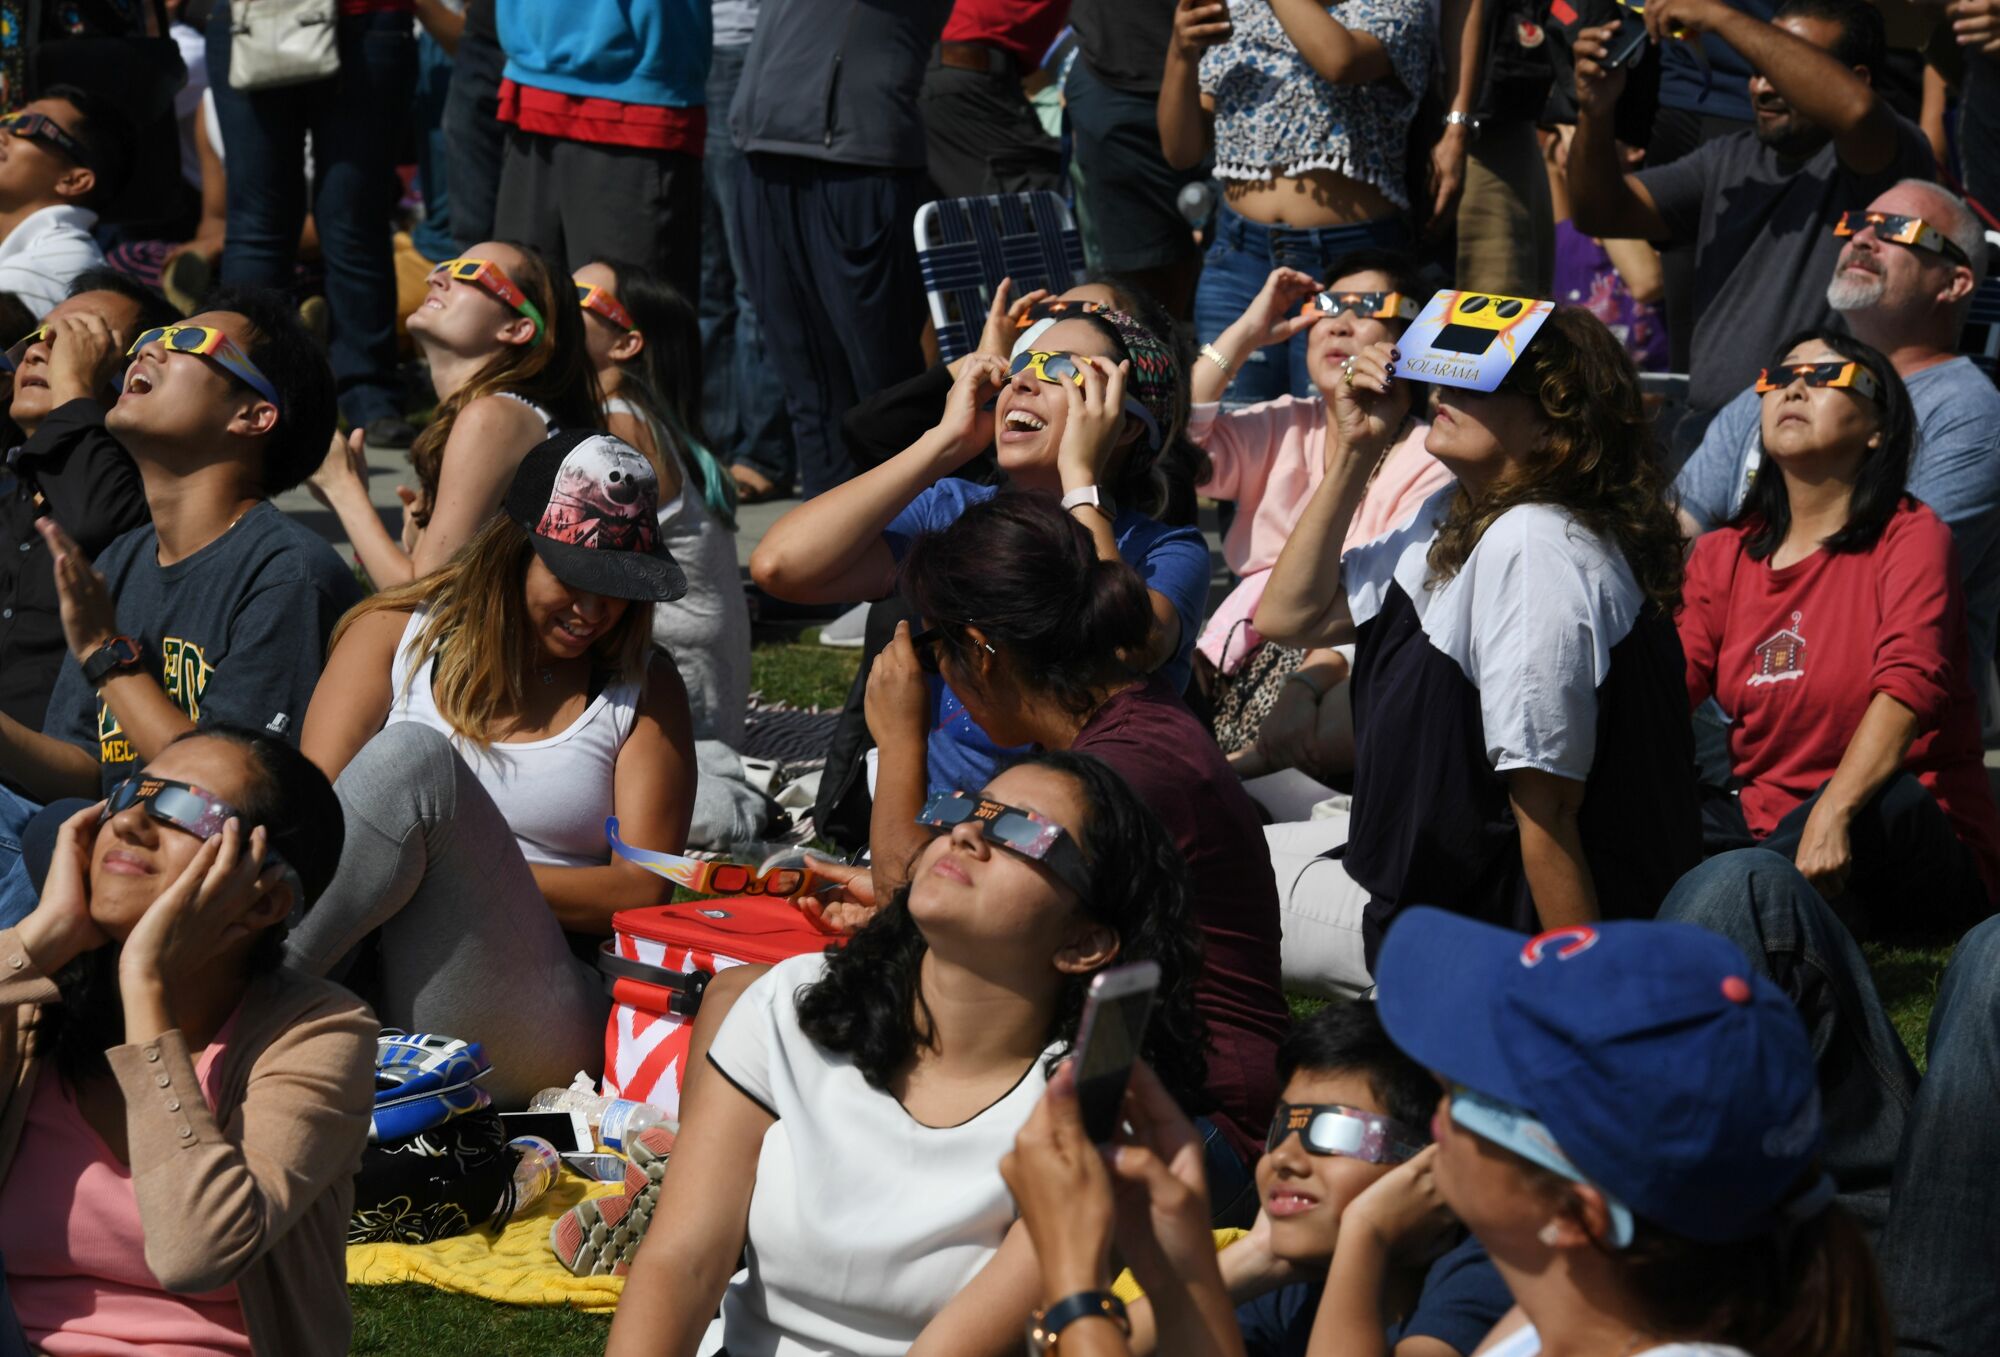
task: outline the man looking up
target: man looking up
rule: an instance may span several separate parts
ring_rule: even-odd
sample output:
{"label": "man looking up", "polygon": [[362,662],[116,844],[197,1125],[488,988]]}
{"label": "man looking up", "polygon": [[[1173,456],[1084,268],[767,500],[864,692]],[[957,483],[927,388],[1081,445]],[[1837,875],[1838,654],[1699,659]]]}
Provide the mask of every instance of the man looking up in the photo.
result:
{"label": "man looking up", "polygon": [[34,800],[0,792],[0,926],[35,903],[18,855],[18,836],[40,801],[97,796],[200,722],[226,722],[296,739],[333,624],[361,591],[333,549],[269,503],[269,497],[297,485],[322,461],[334,427],[333,374],[288,302],[276,292],[227,290],[184,325],[142,334],[105,428],[130,452],[143,483],[153,523],[122,535],[91,565],[67,533],[46,518],[37,525],[51,548],[68,650],[40,733],[0,715],[0,772]]}
{"label": "man looking up", "polygon": [[1656,44],[1712,32],[1740,53],[1756,72],[1748,83],[1756,119],[1752,128],[1710,141],[1680,160],[1635,174],[1624,173],[1615,143],[1614,112],[1627,72],[1603,66],[1614,25],[1583,30],[1576,40],[1577,129],[1568,166],[1574,225],[1586,235],[1695,245],[1690,416],[1673,444],[1690,447],[1708,416],[1737,394],[1786,337],[1828,320],[1823,288],[1841,246],[1831,230],[1839,215],[1909,177],[1933,178],[1932,155],[1921,133],[1894,113],[1870,85],[1885,53],[1883,18],[1866,0],[1785,0],[1769,24],[1714,0],[1659,0],[1646,6],[1645,22]]}
{"label": "man looking up", "polygon": [[42,329],[22,339],[8,354],[17,365],[9,415],[27,436],[0,467],[0,711],[31,730],[40,730],[51,689],[66,651],[49,551],[34,523],[45,515],[62,524],[85,554],[94,557],[120,535],[147,522],[144,489],[130,457],[103,428],[104,412],[117,398],[125,351],[140,331],[176,321],[177,315],[164,299],[121,274],[95,268],[77,276],[69,297],[50,312]]}
{"label": "man looking up", "polygon": [[71,86],[52,86],[46,94],[0,120],[0,292],[16,295],[40,320],[66,296],[76,275],[103,263],[103,255],[90,233],[97,220],[95,208],[118,194],[129,168],[133,134],[126,119],[94,96]]}
{"label": "man looking up", "polygon": [[[1933,509],[1952,530],[1965,590],[1976,689],[1986,698],[1984,679],[2000,633],[2000,388],[1955,348],[1977,289],[1987,274],[1987,247],[1979,219],[1962,200],[1938,184],[1908,179],[1888,189],[1849,218],[1824,298],[1855,337],[1885,353],[1907,385],[1920,435],[1908,476],[1908,491]],[[1733,518],[1762,462],[1761,399],[1753,388],[1757,368],[1740,375],[1741,392],[1717,413],[1675,483],[1683,529],[1692,538]]]}

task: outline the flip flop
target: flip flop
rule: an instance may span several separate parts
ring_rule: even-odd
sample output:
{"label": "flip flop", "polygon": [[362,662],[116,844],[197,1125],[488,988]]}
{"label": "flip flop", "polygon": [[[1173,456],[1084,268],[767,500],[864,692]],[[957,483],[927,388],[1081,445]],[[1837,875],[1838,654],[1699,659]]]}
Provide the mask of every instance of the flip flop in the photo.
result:
{"label": "flip flop", "polygon": [[755,471],[735,464],[728,469],[736,486],[738,504],[756,504],[787,497],[790,491]]}

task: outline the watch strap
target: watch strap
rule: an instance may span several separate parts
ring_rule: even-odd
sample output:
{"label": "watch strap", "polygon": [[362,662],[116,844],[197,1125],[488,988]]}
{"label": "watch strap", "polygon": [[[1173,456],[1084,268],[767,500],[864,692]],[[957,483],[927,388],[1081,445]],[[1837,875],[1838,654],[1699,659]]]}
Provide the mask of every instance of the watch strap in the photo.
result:
{"label": "watch strap", "polygon": [[143,657],[143,647],[132,637],[120,635],[107,640],[83,662],[81,669],[86,682],[95,687],[116,670],[135,668]]}
{"label": "watch strap", "polygon": [[1030,1336],[1042,1352],[1054,1351],[1059,1335],[1070,1324],[1085,1317],[1098,1317],[1113,1320],[1128,1336],[1132,1330],[1124,1302],[1107,1290],[1094,1290],[1075,1293],[1063,1299],[1036,1315],[1031,1325]]}
{"label": "watch strap", "polygon": [[1073,490],[1063,495],[1060,502],[1061,508],[1066,512],[1082,506],[1095,507],[1108,518],[1116,518],[1112,499],[1101,486],[1093,484]]}

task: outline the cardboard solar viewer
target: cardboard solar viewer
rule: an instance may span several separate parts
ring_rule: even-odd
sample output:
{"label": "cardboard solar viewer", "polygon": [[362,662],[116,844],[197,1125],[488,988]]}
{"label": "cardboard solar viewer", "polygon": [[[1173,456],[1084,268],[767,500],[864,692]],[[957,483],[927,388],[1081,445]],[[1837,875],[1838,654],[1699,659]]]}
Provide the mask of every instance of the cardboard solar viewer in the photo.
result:
{"label": "cardboard solar viewer", "polygon": [[1496,390],[1555,307],[1554,302],[1448,288],[1435,293],[1399,341],[1398,373],[1433,384],[1487,392]]}

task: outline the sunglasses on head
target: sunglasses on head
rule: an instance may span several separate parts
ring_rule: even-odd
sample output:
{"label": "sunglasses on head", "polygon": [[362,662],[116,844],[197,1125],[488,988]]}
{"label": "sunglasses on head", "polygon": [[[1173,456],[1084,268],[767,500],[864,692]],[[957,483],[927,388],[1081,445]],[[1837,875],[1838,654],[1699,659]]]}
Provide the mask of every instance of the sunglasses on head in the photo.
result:
{"label": "sunglasses on head", "polygon": [[1017,328],[1024,330],[1043,320],[1057,319],[1066,315],[1078,316],[1100,313],[1113,309],[1106,303],[1087,300],[1046,299],[1032,304],[1016,321]]}
{"label": "sunglasses on head", "polygon": [[1318,314],[1336,316],[1345,312],[1360,318],[1413,320],[1420,312],[1422,307],[1414,300],[1394,291],[1344,292],[1321,291],[1310,298],[1301,308],[1301,314]]}
{"label": "sunglasses on head", "polygon": [[1851,237],[1872,226],[1879,241],[1926,249],[1969,267],[1971,262],[1963,249],[1946,235],[1920,218],[1908,215],[1868,211],[1846,211],[1838,218],[1832,230],[1837,237]]}
{"label": "sunglasses on head", "polygon": [[190,354],[208,358],[282,410],[282,403],[275,387],[243,350],[226,332],[213,327],[189,325],[152,327],[138,335],[127,351],[127,357],[136,357],[143,349],[161,343],[169,352]]}
{"label": "sunglasses on head", "polygon": [[600,286],[577,283],[576,288],[579,304],[584,311],[594,313],[621,331],[634,333],[638,328],[629,312],[609,291]]}
{"label": "sunglasses on head", "polygon": [[1090,877],[1081,852],[1067,830],[1035,812],[962,791],[931,794],[914,822],[940,834],[969,822],[978,823],[987,842],[1040,865],[1081,895],[1090,894]]}
{"label": "sunglasses on head", "polygon": [[620,857],[679,886],[702,895],[793,897],[810,894],[824,883],[817,873],[806,867],[782,867],[765,872],[742,864],[704,861],[628,845],[619,837],[616,817],[606,820],[606,834],[609,847]]}
{"label": "sunglasses on head", "polygon": [[[920,668],[928,674],[940,674],[938,647],[945,638],[940,628],[932,627],[921,631],[912,637],[912,643]],[[998,654],[990,643],[980,642],[981,647],[989,654]]]}
{"label": "sunglasses on head", "polygon": [[[1081,387],[1085,383],[1084,368],[1077,355],[1054,351],[1024,350],[1014,355],[1009,366],[1010,378],[1028,370],[1041,382],[1060,385],[1066,383]],[[1152,414],[1134,396],[1126,395],[1123,404],[1124,411],[1139,419],[1147,431],[1151,447],[1157,448],[1160,443],[1159,426]]]}
{"label": "sunglasses on head", "polygon": [[468,257],[443,261],[432,268],[432,278],[441,273],[450,279],[471,284],[530,319],[535,327],[532,343],[540,343],[547,328],[543,314],[501,267],[489,260]]}
{"label": "sunglasses on head", "polygon": [[37,142],[57,151],[84,168],[91,168],[87,151],[82,143],[53,119],[41,113],[26,111],[18,111],[0,117],[0,128],[21,139]]}
{"label": "sunglasses on head", "polygon": [[1767,367],[1761,370],[1755,389],[1760,394],[1784,389],[1801,380],[1808,386],[1847,389],[1870,400],[1879,400],[1880,387],[1873,374],[1856,362],[1847,360],[1832,360]]}
{"label": "sunglasses on head", "polygon": [[1296,1132],[1304,1149],[1311,1155],[1346,1157],[1373,1164],[1392,1165],[1407,1161],[1421,1151],[1424,1141],[1391,1118],[1340,1104],[1292,1104],[1278,1103],[1266,1138],[1265,1153],[1274,1151]]}

